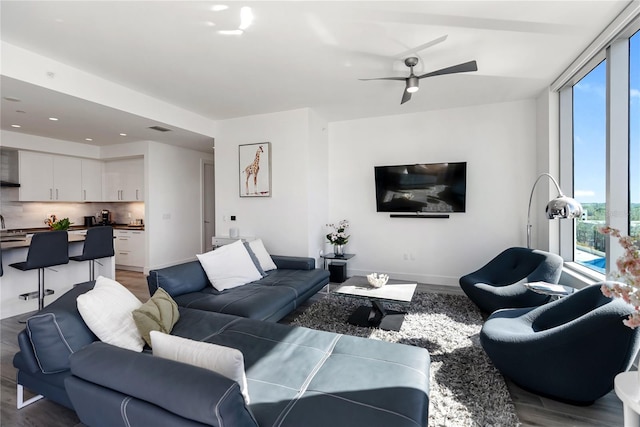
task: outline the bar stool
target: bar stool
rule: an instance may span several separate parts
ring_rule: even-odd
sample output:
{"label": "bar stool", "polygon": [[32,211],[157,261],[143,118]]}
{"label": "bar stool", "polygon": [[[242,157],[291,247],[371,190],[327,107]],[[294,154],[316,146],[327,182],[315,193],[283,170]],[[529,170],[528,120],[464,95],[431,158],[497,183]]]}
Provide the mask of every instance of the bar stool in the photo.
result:
{"label": "bar stool", "polygon": [[41,311],[44,306],[44,299],[45,295],[52,295],[54,291],[44,287],[45,283],[44,270],[46,268],[58,265],[67,264],[69,260],[68,253],[68,235],[67,231],[52,231],[33,234],[26,261],[17,263],[10,264],[10,266],[23,271],[38,269],[38,291],[22,294],[19,297],[26,300],[34,297],[38,297],[38,307]]}
{"label": "bar stool", "polygon": [[90,280],[95,280],[95,263],[97,259],[114,256],[114,239],[113,228],[110,226],[101,226],[97,227],[94,227],[87,230],[86,238],[84,243],[82,255],[74,256],[70,257],[71,260],[78,261],[90,261],[89,266]]}

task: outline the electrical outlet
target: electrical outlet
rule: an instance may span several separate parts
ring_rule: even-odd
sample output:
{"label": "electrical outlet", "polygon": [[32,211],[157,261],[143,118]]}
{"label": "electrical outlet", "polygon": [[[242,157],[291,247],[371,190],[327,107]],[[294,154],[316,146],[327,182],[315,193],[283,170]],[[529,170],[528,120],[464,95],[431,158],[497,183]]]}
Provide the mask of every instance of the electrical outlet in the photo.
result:
{"label": "electrical outlet", "polygon": [[410,256],[406,253],[403,254],[403,259],[406,261],[408,261],[409,257]]}
{"label": "electrical outlet", "polygon": [[413,253],[411,253],[410,252],[409,257],[411,261],[415,261],[415,258]]}

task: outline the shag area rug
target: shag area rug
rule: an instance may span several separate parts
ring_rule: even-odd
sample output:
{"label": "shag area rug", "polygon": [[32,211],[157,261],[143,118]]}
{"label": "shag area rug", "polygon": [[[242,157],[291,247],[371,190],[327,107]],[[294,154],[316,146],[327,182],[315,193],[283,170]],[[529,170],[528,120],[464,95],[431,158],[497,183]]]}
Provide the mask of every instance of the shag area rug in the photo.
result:
{"label": "shag area rug", "polygon": [[[347,323],[347,319],[354,309],[367,302],[362,300],[331,295],[313,304],[292,321],[292,325],[422,347],[428,350],[431,358],[430,377],[430,400],[428,422],[429,427],[460,427],[473,426],[484,427],[519,426],[520,422],[503,377],[492,364],[480,345],[479,334],[483,321],[479,311],[465,296],[428,293],[416,293],[407,311],[404,322],[399,332],[353,326]],[[403,309],[390,304],[388,308]]]}

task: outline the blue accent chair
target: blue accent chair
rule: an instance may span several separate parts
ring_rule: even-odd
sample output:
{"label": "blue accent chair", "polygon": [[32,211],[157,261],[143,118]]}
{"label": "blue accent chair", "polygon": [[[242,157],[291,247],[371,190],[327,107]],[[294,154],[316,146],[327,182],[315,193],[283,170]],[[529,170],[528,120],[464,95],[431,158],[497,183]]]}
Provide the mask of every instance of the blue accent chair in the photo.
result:
{"label": "blue accent chair", "polygon": [[629,369],[638,351],[640,343],[640,329],[631,329],[623,324],[623,320],[634,311],[633,307],[619,298],[612,299],[603,295],[598,283],[540,307],[499,310],[492,314],[483,325],[480,335],[481,344],[489,357],[501,373],[526,390],[561,401],[581,405],[588,405],[612,390],[615,376]]}
{"label": "blue accent chair", "polygon": [[541,281],[557,284],[561,274],[563,263],[563,259],[558,255],[539,250],[517,247],[513,247],[505,250],[479,269],[460,278],[459,282],[462,289],[465,293],[483,312],[490,313],[503,308],[515,308],[539,306],[548,302],[551,296],[536,293],[526,288],[523,283]]}

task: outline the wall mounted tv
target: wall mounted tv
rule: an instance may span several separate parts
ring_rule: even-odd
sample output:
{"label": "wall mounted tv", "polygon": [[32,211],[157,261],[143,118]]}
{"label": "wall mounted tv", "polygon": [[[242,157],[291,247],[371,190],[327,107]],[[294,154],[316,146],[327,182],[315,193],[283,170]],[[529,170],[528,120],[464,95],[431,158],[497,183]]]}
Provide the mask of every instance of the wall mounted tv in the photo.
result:
{"label": "wall mounted tv", "polygon": [[455,163],[439,163],[390,166],[375,166],[375,173],[377,212],[436,213],[465,212],[466,192],[466,162],[457,162]]}

